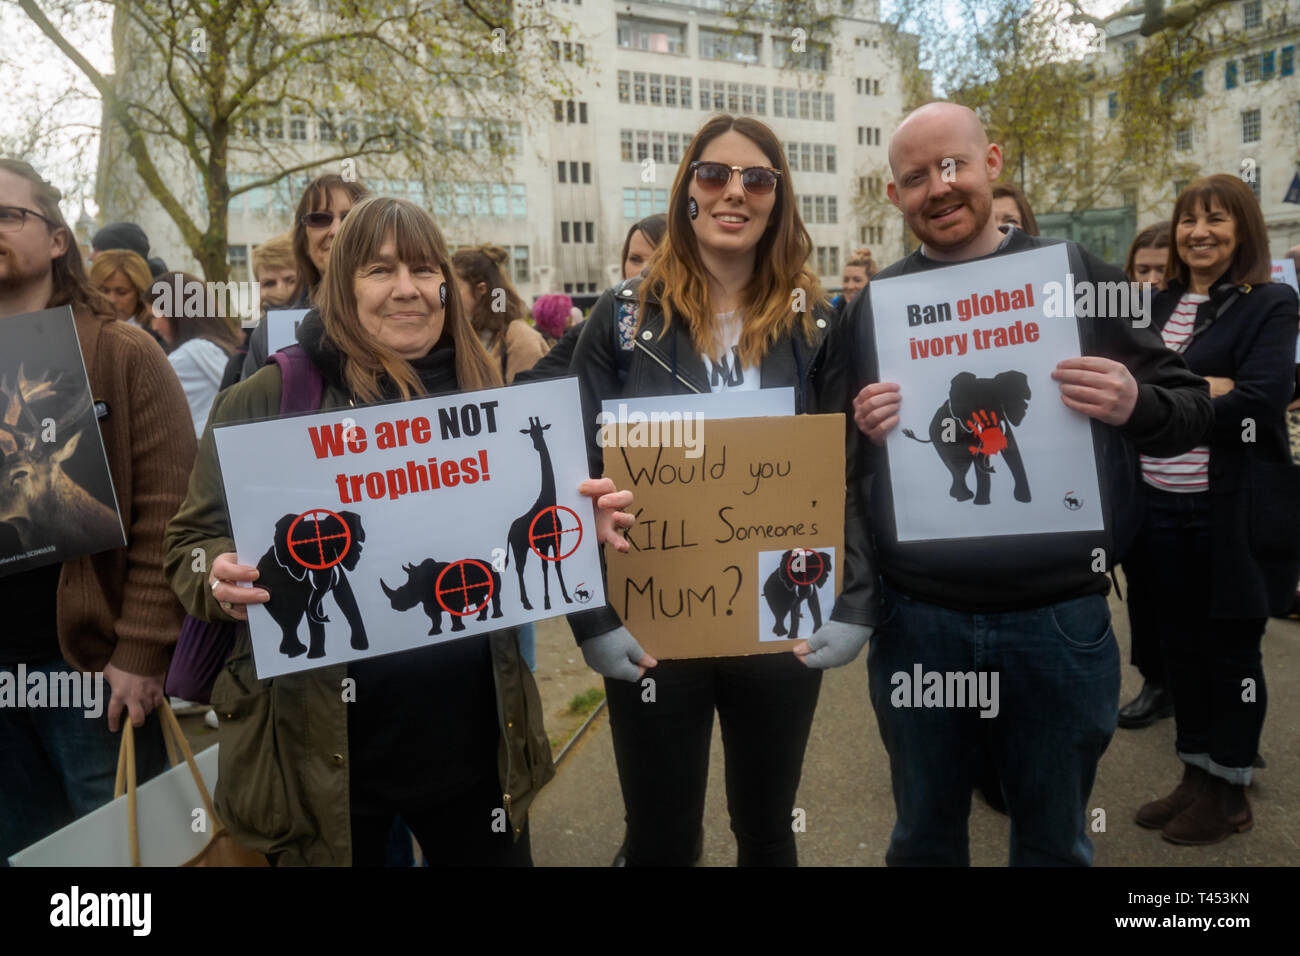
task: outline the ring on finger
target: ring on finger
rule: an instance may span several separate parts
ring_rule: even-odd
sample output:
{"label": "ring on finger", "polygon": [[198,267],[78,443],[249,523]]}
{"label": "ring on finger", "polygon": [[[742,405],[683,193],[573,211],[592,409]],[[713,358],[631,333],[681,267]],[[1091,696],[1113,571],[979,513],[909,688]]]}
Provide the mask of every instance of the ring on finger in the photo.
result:
{"label": "ring on finger", "polygon": [[233,603],[224,601],[221,604],[222,609],[228,612],[233,611]]}

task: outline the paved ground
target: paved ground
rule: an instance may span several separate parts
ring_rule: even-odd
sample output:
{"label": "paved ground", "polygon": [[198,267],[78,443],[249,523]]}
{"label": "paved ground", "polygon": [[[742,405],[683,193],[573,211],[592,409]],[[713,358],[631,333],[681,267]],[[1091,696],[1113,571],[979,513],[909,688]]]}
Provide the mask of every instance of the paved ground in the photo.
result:
{"label": "paved ground", "polygon": [[[1175,784],[1182,769],[1173,752],[1173,720],[1139,731],[1118,730],[1101,764],[1091,806],[1106,810],[1107,831],[1093,834],[1097,865],[1133,866],[1297,865],[1300,861],[1300,639],[1300,623],[1271,620],[1263,646],[1270,704],[1261,747],[1269,768],[1258,772],[1250,792],[1256,823],[1253,831],[1209,848],[1181,848],[1165,842],[1158,833],[1137,828],[1131,817],[1141,803],[1165,793]],[[797,805],[806,811],[807,831],[798,837],[802,865],[882,865],[894,814],[887,761],[867,696],[864,653],[853,665],[827,673],[809,745]],[[623,813],[606,713],[601,714],[535,804],[532,816],[534,860],[541,866],[605,866],[610,862],[622,839]],[[734,865],[735,849],[726,814],[720,737],[716,723],[705,822],[704,865]],[[1006,865],[1008,822],[975,798],[971,816],[971,854],[974,865]],[[539,664],[548,657],[571,658],[572,639],[562,628],[539,629]],[[1124,661],[1128,658],[1127,620],[1121,604],[1111,601]],[[1126,665],[1121,700],[1132,699],[1141,684],[1138,673]]]}

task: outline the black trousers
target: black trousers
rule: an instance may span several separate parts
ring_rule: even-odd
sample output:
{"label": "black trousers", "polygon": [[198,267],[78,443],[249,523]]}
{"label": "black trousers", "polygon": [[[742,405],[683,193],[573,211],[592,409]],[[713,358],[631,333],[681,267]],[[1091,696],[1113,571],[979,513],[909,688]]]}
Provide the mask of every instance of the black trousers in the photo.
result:
{"label": "black trousers", "polygon": [[1164,655],[1175,706],[1176,747],[1180,757],[1232,782],[1248,783],[1266,712],[1267,696],[1260,648],[1267,618],[1234,619],[1210,617],[1215,586],[1209,494],[1175,494],[1147,488],[1146,519],[1139,539],[1152,558],[1144,572],[1129,578],[1130,593],[1159,607],[1156,625]]}
{"label": "black trousers", "polygon": [[515,841],[510,823],[504,812],[502,797],[497,779],[493,777],[456,796],[442,801],[403,801],[390,812],[351,815],[352,856],[354,867],[380,867],[384,865],[395,816],[400,815],[415,836],[429,866],[532,866],[528,826],[526,822],[519,837]]}
{"label": "black trousers", "polygon": [[1129,587],[1125,596],[1131,636],[1130,663],[1137,668],[1145,681],[1168,688],[1168,677],[1165,659],[1160,640],[1160,604],[1157,596],[1149,586],[1133,587],[1133,580],[1149,582],[1156,569],[1152,565],[1160,559],[1151,551],[1149,536],[1139,534],[1122,564]]}
{"label": "black trousers", "polygon": [[666,661],[647,671],[646,678],[653,678],[653,700],[645,682],[605,680],[614,748],[626,811],[628,865],[689,865],[703,819],[714,711],[719,715],[723,737],[728,808],[741,866],[794,865],[798,862],[792,816],[806,746],[820,690],[821,672],[807,667],[789,652],[736,658]]}

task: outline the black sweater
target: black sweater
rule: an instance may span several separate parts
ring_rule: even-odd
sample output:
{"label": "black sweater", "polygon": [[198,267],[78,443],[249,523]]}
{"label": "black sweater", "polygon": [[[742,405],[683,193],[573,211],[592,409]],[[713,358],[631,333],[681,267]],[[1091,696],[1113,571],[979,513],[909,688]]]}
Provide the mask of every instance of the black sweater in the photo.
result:
{"label": "black sweater", "polygon": [[[1097,571],[1096,548],[1102,549],[1106,571],[1116,563],[1137,530],[1140,518],[1136,451],[1167,457],[1195,448],[1212,425],[1213,413],[1205,381],[1189,371],[1179,356],[1165,348],[1153,328],[1135,329],[1129,319],[1098,317],[1078,319],[1083,354],[1102,356],[1123,363],[1139,383],[1139,394],[1130,420],[1119,429],[1091,421],[1107,528],[1102,532],[1058,533],[899,543],[896,536],[887,453],[850,426],[848,482],[864,488],[876,556],[875,565],[892,588],[926,602],[970,613],[1031,609],[1086,595],[1108,593],[1109,583],[1105,571]],[[852,418],[852,398],[878,375],[870,295],[859,295],[828,338],[816,379],[822,409],[842,408]],[[1075,281],[1125,281],[1123,273],[1068,242]],[[924,257],[919,251],[881,271],[872,282],[943,267],[949,264]],[[1017,229],[994,256],[1046,247],[1060,241],[1027,235]]]}

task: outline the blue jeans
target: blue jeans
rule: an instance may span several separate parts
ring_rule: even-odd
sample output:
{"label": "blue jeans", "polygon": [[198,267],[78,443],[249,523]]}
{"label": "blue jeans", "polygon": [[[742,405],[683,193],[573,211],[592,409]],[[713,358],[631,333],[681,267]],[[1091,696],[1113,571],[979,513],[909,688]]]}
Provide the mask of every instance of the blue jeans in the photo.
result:
{"label": "blue jeans", "polygon": [[[886,587],[882,622],[871,639],[867,661],[871,698],[890,763],[897,817],[886,858],[887,865],[969,865],[968,822],[973,784],[986,748],[997,769],[1010,816],[1010,865],[1091,865],[1088,802],[1098,763],[1116,729],[1121,663],[1105,597],[1094,595],[1030,610],[971,615],[918,601]],[[955,691],[935,698],[929,707],[910,685],[918,663],[922,672],[944,673],[944,688],[961,687],[949,674],[984,672],[994,706],[960,706]]]}
{"label": "blue jeans", "polygon": [[[106,714],[110,689],[106,681],[103,688],[103,710],[97,718],[88,718],[83,709],[50,707],[28,708],[0,707],[0,867],[8,866],[7,857],[53,833],[113,799],[121,735],[109,732]],[[137,783],[143,783],[168,768],[159,718],[152,715],[134,733],[137,764]],[[76,672],[61,659],[26,664],[27,675],[40,671],[49,674]],[[17,665],[5,665],[0,670],[16,677]]]}
{"label": "blue jeans", "polygon": [[518,626],[518,644],[522,657],[531,671],[536,671],[536,625],[534,621]]}

